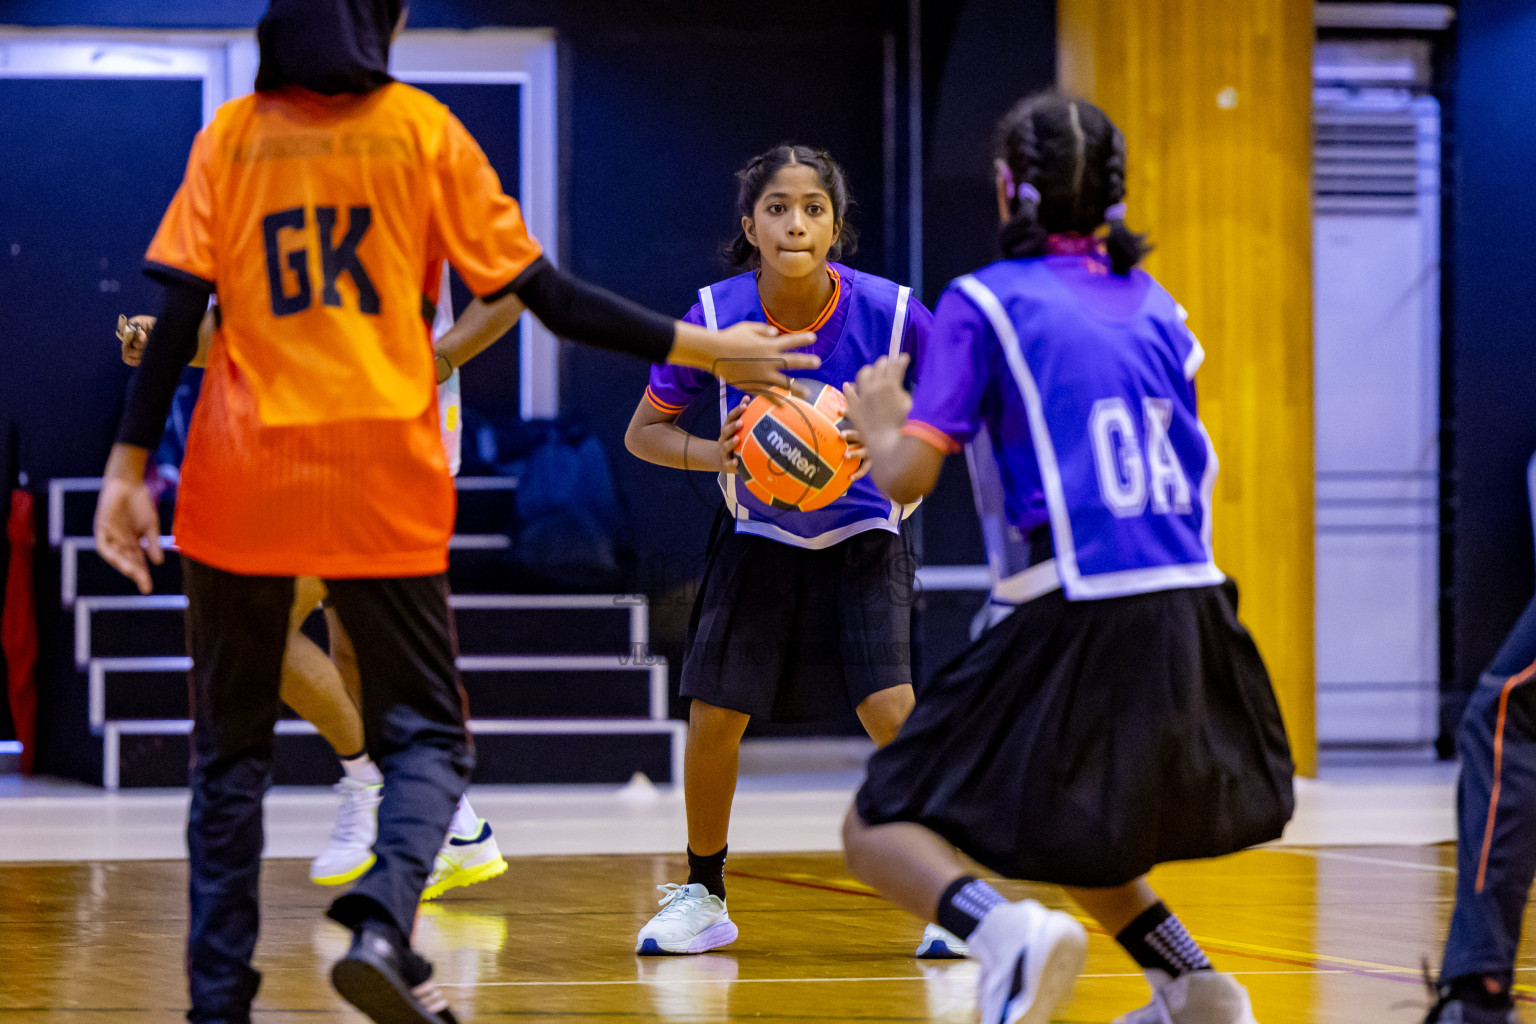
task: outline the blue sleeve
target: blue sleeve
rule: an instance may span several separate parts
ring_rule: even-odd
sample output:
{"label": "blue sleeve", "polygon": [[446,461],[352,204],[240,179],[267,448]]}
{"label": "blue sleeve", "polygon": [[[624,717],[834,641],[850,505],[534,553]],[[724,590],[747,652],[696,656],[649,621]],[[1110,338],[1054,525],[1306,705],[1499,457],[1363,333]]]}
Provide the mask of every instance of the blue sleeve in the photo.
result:
{"label": "blue sleeve", "polygon": [[990,379],[991,353],[997,348],[991,328],[979,310],[953,286],[941,296],[932,323],[931,333],[924,343],[918,359],[912,406],[905,432],[924,439],[943,451],[956,452],[974,436],[981,422],[982,400]]}
{"label": "blue sleeve", "polygon": [[[715,387],[715,377],[702,369],[671,364],[658,364],[651,367],[646,397],[658,410],[674,417],[681,414],[694,398],[706,390]],[[701,305],[695,304],[683,318],[685,322],[705,327]]]}

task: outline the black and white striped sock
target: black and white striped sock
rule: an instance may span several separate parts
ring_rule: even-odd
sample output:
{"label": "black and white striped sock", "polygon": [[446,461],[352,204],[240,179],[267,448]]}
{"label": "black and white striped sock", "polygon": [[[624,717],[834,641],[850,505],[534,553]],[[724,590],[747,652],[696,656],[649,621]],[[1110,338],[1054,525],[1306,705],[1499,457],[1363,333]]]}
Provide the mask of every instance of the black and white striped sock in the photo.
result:
{"label": "black and white striped sock", "polygon": [[1162,979],[1152,972],[1161,972],[1169,980],[1197,971],[1213,969],[1211,962],[1180,921],[1160,900],[1140,915],[1115,937],[1155,985]]}
{"label": "black and white striped sock", "polygon": [[996,906],[1008,902],[1005,898],[987,883],[967,874],[957,879],[946,889],[939,902],[936,923],[962,939],[968,939],[987,912]]}

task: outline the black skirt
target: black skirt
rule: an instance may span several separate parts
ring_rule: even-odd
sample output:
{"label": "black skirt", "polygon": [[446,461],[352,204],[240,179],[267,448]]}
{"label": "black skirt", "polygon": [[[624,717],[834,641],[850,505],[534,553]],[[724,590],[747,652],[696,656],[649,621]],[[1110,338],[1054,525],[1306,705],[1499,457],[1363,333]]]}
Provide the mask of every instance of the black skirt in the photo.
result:
{"label": "black skirt", "polygon": [[873,755],[855,805],[866,823],[914,822],[927,826],[986,867],[1008,877],[1087,887],[1123,885],[1163,862],[1223,855],[1279,837],[1294,808],[1291,755],[1269,677],[1250,635],[1237,619],[1237,587],[1231,583],[1072,603],[1059,590],[1020,606],[926,684],[898,739]]}
{"label": "black skirt", "polygon": [[681,676],[681,695],[783,724],[831,718],[881,689],[911,683],[910,611],[914,593],[914,562],[905,537],[880,529],[869,530],[822,550],[810,550],[756,536],[734,533],[729,519],[719,522],[695,606]]}

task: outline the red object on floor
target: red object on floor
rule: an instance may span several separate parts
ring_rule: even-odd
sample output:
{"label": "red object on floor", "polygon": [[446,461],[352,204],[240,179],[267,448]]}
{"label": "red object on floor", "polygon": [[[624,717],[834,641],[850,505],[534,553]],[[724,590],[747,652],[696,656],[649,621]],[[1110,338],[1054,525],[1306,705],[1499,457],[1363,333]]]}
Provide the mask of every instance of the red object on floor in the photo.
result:
{"label": "red object on floor", "polygon": [[3,611],[0,615],[0,646],[3,650],[7,671],[9,706],[17,738],[22,744],[21,765],[23,773],[31,774],[36,735],[37,692],[34,671],[38,656],[38,632],[33,590],[33,553],[36,543],[35,502],[31,492],[19,489],[12,492],[7,530],[10,552],[4,595]]}

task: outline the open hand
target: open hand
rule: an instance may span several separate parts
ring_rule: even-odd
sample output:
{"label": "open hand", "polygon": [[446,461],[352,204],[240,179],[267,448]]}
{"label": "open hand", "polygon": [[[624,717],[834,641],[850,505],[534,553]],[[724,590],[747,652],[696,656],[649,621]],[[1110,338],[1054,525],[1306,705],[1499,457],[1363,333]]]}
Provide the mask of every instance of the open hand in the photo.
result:
{"label": "open hand", "polygon": [[711,331],[680,323],[670,361],[704,369],[727,383],[754,390],[767,386],[790,387],[789,371],[814,369],[820,366],[820,357],[804,352],[791,351],[811,345],[815,334],[805,333],[782,335],[767,324],[751,321],[743,321],[719,331]]}
{"label": "open hand", "polygon": [[144,465],[148,452],[144,449],[120,444],[115,445],[104,476],[94,522],[94,531],[98,555],[135,583],[142,595],[153,591],[147,560],[157,565],[163,564],[164,556],[160,543],[158,510],[143,479]]}
{"label": "open hand", "polygon": [[874,363],[861,368],[854,382],[843,387],[848,408],[847,415],[862,443],[879,434],[899,431],[904,424],[912,404],[910,395],[902,387],[911,357],[904,353],[894,357],[882,356]]}

